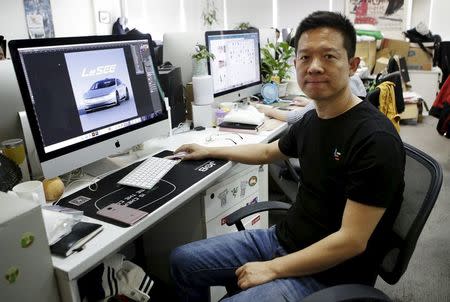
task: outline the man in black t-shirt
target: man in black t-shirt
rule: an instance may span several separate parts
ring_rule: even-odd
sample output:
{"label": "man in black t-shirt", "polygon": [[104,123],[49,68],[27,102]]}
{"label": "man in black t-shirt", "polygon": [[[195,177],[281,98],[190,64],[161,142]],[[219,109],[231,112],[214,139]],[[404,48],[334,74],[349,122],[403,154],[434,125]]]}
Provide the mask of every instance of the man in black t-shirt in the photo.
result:
{"label": "man in black t-shirt", "polygon": [[263,164],[290,157],[298,157],[300,162],[302,185],[299,189],[296,202],[289,211],[285,219],[274,228],[266,230],[250,230],[215,237],[191,243],[175,249],[171,256],[171,273],[182,301],[206,301],[209,285],[224,285],[237,291],[228,301],[296,301],[321,288],[342,283],[353,283],[374,284],[380,262],[384,254],[385,231],[391,228],[401,204],[404,185],[404,175],[405,155],[402,142],[391,122],[368,102],[362,101],[350,92],[349,79],[357,69],[359,58],[354,57],[356,40],[355,30],[349,20],[340,14],[329,12],[315,12],[301,22],[295,36],[296,54],[295,63],[298,83],[303,92],[315,102],[317,110],[311,110],[279,140],[272,143],[219,148],[208,148],[193,144],[181,146],[176,152],[183,151],[190,153],[184,159],[221,158],[249,164]]}

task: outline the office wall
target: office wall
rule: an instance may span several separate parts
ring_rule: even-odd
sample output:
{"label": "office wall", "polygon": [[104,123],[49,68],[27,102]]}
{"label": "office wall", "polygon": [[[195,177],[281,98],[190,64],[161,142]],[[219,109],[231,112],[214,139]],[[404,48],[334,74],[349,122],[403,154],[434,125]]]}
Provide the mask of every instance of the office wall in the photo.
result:
{"label": "office wall", "polygon": [[[95,34],[92,0],[51,0],[52,11],[55,33],[56,37],[79,35],[90,35]],[[19,0],[15,1],[1,0],[0,21],[0,32],[7,40],[18,39],[24,39],[28,38],[23,1]]]}
{"label": "office wall", "polygon": [[435,34],[439,34],[443,41],[450,41],[450,26],[448,19],[449,19],[450,5],[450,1],[446,0],[433,0],[433,7],[431,7],[431,12],[432,12],[430,20],[430,27],[431,31]]}
{"label": "office wall", "polygon": [[428,0],[413,0],[412,7],[411,23],[411,27],[415,27],[419,22],[422,22],[428,26],[429,25],[430,5],[430,1]]}
{"label": "office wall", "polygon": [[311,13],[317,10],[322,10],[329,11],[329,0],[308,1],[288,0],[278,0],[278,23],[277,28],[296,28],[302,19]]}
{"label": "office wall", "polygon": [[24,108],[11,60],[2,60],[0,63],[0,132],[0,142],[7,139],[14,138],[23,137],[19,119],[17,112],[25,110]]}
{"label": "office wall", "polygon": [[228,26],[229,29],[233,29],[239,24],[243,22],[247,22],[256,27],[269,27],[273,26],[272,9],[272,0],[248,0],[244,1],[240,0],[227,0],[226,3],[227,8]]}

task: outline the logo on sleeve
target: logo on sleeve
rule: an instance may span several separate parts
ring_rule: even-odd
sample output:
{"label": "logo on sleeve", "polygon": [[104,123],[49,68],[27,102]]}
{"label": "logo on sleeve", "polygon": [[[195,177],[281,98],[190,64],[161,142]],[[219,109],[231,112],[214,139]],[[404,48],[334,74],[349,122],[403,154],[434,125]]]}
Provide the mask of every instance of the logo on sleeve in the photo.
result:
{"label": "logo on sleeve", "polygon": [[341,152],[339,152],[337,148],[335,148],[333,153],[333,157],[335,161],[339,161],[341,158]]}

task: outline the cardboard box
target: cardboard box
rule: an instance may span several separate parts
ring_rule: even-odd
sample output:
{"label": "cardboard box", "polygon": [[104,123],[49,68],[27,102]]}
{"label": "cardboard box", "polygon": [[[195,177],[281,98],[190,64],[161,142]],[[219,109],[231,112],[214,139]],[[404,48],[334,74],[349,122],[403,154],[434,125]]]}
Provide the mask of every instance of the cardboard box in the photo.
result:
{"label": "cardboard box", "polygon": [[369,71],[373,71],[372,70],[375,65],[376,57],[376,42],[375,40],[373,41],[361,41],[356,43],[356,47],[355,56],[360,58],[365,62],[369,69]]}
{"label": "cardboard box", "polygon": [[419,120],[419,111],[418,104],[416,103],[405,103],[405,109],[400,115],[401,120],[410,119],[415,121],[416,122],[420,121]]}
{"label": "cardboard box", "polygon": [[376,62],[373,72],[375,75],[381,72],[387,67],[389,60],[390,59],[385,57],[381,57],[377,59]]}
{"label": "cardboard box", "polygon": [[408,57],[409,47],[410,49],[410,43],[406,41],[401,40],[387,39],[383,39],[380,46],[380,50],[377,52],[376,59],[377,59],[381,57],[389,58],[392,56],[397,55],[400,57]]}
{"label": "cardboard box", "polygon": [[[411,46],[406,60],[407,62],[407,66],[409,70],[431,70],[432,68],[433,62],[433,58],[426,52],[420,48],[417,44],[411,43]],[[433,53],[433,49],[431,48],[427,48],[429,49],[431,53]]]}

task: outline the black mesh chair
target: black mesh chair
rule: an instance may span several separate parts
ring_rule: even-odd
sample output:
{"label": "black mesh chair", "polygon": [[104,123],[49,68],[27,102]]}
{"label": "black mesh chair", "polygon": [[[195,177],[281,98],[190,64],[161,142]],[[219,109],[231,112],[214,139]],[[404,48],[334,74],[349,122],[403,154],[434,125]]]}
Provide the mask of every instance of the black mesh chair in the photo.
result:
{"label": "black mesh chair", "polygon": [[273,189],[273,185],[270,191],[271,195],[270,198],[273,199],[285,201],[289,203],[295,202],[298,188],[301,184],[299,173],[300,167],[297,159],[292,158],[286,160],[274,163],[268,165],[268,172],[270,177],[270,181],[276,184]]}
{"label": "black mesh chair", "polygon": [[[398,216],[395,222],[391,233],[386,235],[389,239],[390,247],[387,252],[380,267],[379,276],[389,284],[395,284],[406,270],[420,234],[436,201],[441,188],[443,178],[441,166],[432,157],[412,146],[405,143],[406,157],[404,199]],[[304,302],[351,301],[392,301],[386,295],[379,290],[371,286],[356,284],[349,284],[330,287],[319,291],[303,299]],[[291,205],[284,202],[261,202],[241,208],[228,216],[225,220],[228,226],[234,225],[240,230],[244,229],[241,219],[258,212],[270,210],[288,210]]]}

